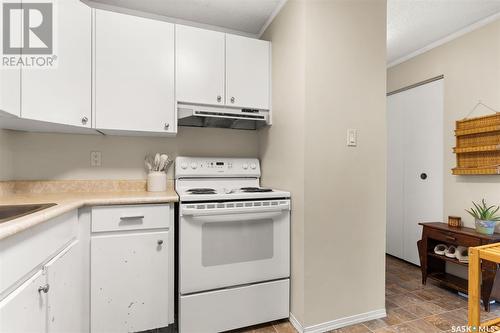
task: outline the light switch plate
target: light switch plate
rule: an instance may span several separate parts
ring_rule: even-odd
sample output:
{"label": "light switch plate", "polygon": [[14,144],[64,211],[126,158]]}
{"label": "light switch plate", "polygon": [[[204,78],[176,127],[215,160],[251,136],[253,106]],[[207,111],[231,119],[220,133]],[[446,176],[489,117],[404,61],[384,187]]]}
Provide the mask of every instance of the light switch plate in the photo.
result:
{"label": "light switch plate", "polygon": [[102,156],[101,152],[97,151],[92,151],[90,155],[90,160],[91,167],[101,167],[102,163]]}
{"label": "light switch plate", "polygon": [[347,146],[350,147],[356,147],[357,145],[357,129],[347,129]]}

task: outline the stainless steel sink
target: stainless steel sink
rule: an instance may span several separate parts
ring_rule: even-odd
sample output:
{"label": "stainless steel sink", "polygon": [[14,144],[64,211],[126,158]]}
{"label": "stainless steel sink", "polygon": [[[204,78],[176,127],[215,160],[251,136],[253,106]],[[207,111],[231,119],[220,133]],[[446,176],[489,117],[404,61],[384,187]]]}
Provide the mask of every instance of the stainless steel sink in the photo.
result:
{"label": "stainless steel sink", "polygon": [[55,203],[47,203],[43,204],[37,204],[15,205],[0,205],[0,223],[3,223],[19,217],[27,215],[32,213],[37,212],[56,205]]}

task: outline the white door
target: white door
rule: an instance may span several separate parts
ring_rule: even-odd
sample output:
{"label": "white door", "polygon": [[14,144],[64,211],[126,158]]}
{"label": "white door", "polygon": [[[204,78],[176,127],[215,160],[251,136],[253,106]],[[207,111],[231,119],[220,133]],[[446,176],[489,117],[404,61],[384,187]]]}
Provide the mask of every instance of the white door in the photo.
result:
{"label": "white door", "polygon": [[438,80],[388,97],[388,122],[389,126],[388,163],[388,197],[387,248],[389,253],[418,265],[419,261],[417,242],[421,237],[421,228],[417,223],[443,220],[443,178],[444,174],[443,155],[443,112],[444,108],[443,99],[443,80]]}
{"label": "white door", "polygon": [[226,105],[246,108],[269,109],[270,99],[270,43],[266,41],[234,35],[226,34]]}
{"label": "white door", "polygon": [[174,251],[168,241],[170,232],[131,233],[112,235],[93,236],[91,240],[91,332],[95,333],[128,332],[134,332],[169,326],[169,297],[175,297],[169,294],[169,265],[169,251]]}
{"label": "white door", "polygon": [[70,333],[83,332],[84,320],[89,320],[89,318],[84,318],[85,309],[83,307],[85,303],[85,297],[88,297],[88,290],[84,290],[83,279],[85,272],[82,268],[82,264],[80,248],[78,241],[76,241],[71,244],[54,258],[45,266],[45,270],[47,277],[47,282],[50,288],[47,294],[48,300],[48,333]]}
{"label": "white door", "polygon": [[225,37],[224,33],[212,31],[179,25],[176,25],[176,95],[177,101],[182,102],[215,105],[224,105],[224,82],[225,60]]}
{"label": "white door", "polygon": [[91,127],[91,8],[77,0],[56,0],[54,10],[54,53],[57,57],[55,68],[47,69],[35,69],[23,67],[22,72],[22,108],[21,113],[22,117],[32,119],[56,123],[86,127]]}
{"label": "white door", "polygon": [[41,333],[46,332],[46,318],[47,294],[42,291],[39,292],[39,288],[45,286],[46,282],[46,278],[41,269],[29,279],[0,302],[0,332],[17,333]]}
{"label": "white door", "polygon": [[96,128],[107,130],[123,130],[145,132],[176,133],[176,117],[174,88],[174,25],[170,23],[102,10],[96,10],[95,19],[95,106]]}
{"label": "white door", "polygon": [[258,206],[250,202],[222,204],[216,205],[225,207],[211,208],[212,204],[182,204],[180,211],[180,238],[179,242],[180,250],[180,292],[183,294],[288,277],[289,269],[290,204],[288,200],[274,200]]}

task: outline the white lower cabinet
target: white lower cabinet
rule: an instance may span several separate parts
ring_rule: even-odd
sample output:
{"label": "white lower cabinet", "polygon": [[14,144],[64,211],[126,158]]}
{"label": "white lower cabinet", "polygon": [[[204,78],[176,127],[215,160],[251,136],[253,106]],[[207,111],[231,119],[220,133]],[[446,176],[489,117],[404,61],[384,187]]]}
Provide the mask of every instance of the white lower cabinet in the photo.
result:
{"label": "white lower cabinet", "polygon": [[168,240],[168,231],[163,232],[139,233],[128,234],[97,236],[91,239],[91,331],[95,333],[100,332],[134,332],[169,326],[168,310],[169,306],[168,299],[174,295],[169,295],[168,281],[169,281],[168,253],[171,249]]}
{"label": "white lower cabinet", "polygon": [[0,332],[17,333],[21,333],[34,332],[32,333],[46,332],[46,313],[47,295],[42,292],[38,292],[39,287],[45,285],[46,277],[40,269],[29,279],[0,302]]}
{"label": "white lower cabinet", "polygon": [[81,264],[81,249],[79,241],[75,241],[45,266],[45,272],[49,289],[47,295],[48,299],[47,306],[47,314],[48,332],[53,333],[59,333],[82,332],[82,328],[86,326],[84,322],[85,304],[85,298],[88,297],[88,290],[82,289],[84,273],[86,274]]}
{"label": "white lower cabinet", "polygon": [[74,241],[27,280],[0,302],[0,332],[11,333],[65,333],[82,332],[83,322],[82,314],[83,310],[82,306],[84,295],[79,283],[82,277],[82,272],[79,259],[80,254],[78,241]]}
{"label": "white lower cabinet", "polygon": [[92,211],[92,228],[101,232],[93,232],[91,239],[90,269],[91,301],[91,333],[136,332],[169,326],[174,321],[173,314],[173,232],[170,228],[170,224],[173,219],[173,207],[169,205],[137,205],[133,206],[94,207]]}

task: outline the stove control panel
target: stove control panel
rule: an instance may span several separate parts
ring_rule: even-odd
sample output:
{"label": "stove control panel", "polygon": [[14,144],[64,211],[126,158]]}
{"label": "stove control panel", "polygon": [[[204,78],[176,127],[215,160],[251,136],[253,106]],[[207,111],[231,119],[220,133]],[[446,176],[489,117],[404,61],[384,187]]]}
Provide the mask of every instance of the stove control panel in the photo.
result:
{"label": "stove control panel", "polygon": [[258,159],[248,158],[207,158],[185,157],[177,157],[175,163],[175,178],[188,177],[260,177],[260,164]]}

